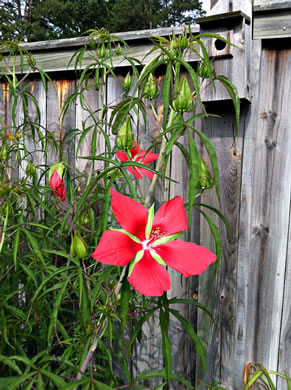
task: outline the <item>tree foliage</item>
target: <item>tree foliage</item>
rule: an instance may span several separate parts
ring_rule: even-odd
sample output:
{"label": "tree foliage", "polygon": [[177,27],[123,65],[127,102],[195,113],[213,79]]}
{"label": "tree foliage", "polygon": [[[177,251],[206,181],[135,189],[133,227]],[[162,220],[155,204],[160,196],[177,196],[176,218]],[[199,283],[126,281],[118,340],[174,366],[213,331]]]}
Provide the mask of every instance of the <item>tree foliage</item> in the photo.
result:
{"label": "tree foliage", "polygon": [[117,32],[166,27],[179,24],[190,24],[194,22],[195,17],[203,15],[202,2],[197,0],[74,0],[0,0],[0,40],[37,41],[51,39],[77,37],[89,29],[97,29],[103,27],[113,32]]}

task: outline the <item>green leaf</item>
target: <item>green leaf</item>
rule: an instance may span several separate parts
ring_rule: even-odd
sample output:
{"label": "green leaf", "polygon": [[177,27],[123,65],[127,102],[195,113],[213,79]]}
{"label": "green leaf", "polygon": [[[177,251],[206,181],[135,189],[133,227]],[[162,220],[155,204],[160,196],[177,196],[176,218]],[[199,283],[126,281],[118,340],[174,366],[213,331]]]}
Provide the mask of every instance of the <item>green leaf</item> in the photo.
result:
{"label": "green leaf", "polygon": [[143,325],[159,308],[159,306],[156,306],[144,315],[136,324],[133,330],[132,334],[128,343],[128,351],[130,351],[131,347],[137,336],[141,330]]}
{"label": "green leaf", "polygon": [[219,189],[219,175],[216,151],[212,144],[210,142],[208,138],[200,131],[194,127],[190,126],[189,127],[195,132],[196,132],[202,141],[207,151],[210,161],[213,173],[213,175],[215,183],[217,198],[220,202]]}
{"label": "green leaf", "polygon": [[188,195],[189,201],[188,222],[188,226],[191,227],[191,223],[194,203],[197,191],[197,187],[199,179],[199,164],[200,158],[196,143],[192,137],[192,136],[189,130],[188,131],[188,138],[190,155],[191,159],[190,164],[188,167],[189,171],[189,186]]}
{"label": "green leaf", "polygon": [[163,354],[165,362],[166,375],[166,379],[169,385],[171,385],[170,384],[172,365],[171,343],[169,337],[168,333],[169,323],[169,308],[167,307],[162,308],[161,306],[160,311],[160,327],[162,335],[162,344]]}
{"label": "green leaf", "polygon": [[164,82],[163,87],[163,129],[166,130],[167,126],[168,114],[170,99],[170,89],[172,77],[172,66],[170,61],[167,66]]}
{"label": "green leaf", "polygon": [[[8,366],[18,373],[20,375],[22,375],[22,372],[15,362],[10,358],[2,355],[0,355],[0,361],[4,364]],[[17,376],[16,378],[18,378]]]}
{"label": "green leaf", "polygon": [[124,278],[122,282],[121,292],[120,305],[120,310],[121,330],[121,336],[124,343],[125,328],[126,326],[128,312],[130,291],[130,286],[128,282],[127,278]]}
{"label": "green leaf", "polygon": [[215,274],[217,272],[220,260],[221,254],[221,243],[219,229],[213,221],[210,216],[203,211],[199,209],[198,209],[200,213],[204,216],[209,226],[213,237],[215,241],[216,249],[216,254],[217,258],[215,264]]}
{"label": "green leaf", "polygon": [[175,316],[180,322],[182,326],[189,336],[194,342],[196,351],[201,360],[201,361],[204,371],[206,370],[206,357],[204,349],[202,344],[199,338],[189,321],[184,318],[179,312],[173,309],[169,309],[169,312]]}

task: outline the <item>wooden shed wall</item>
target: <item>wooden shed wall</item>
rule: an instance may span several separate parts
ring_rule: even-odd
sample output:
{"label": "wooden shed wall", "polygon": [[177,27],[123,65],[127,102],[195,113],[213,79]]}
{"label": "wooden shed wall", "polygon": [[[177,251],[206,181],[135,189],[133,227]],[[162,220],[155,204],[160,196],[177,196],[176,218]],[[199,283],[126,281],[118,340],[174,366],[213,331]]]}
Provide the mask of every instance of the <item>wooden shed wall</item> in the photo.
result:
{"label": "wooden shed wall", "polygon": [[[211,325],[208,319],[202,312],[198,313],[198,331],[205,344],[208,365],[204,381],[220,380],[227,390],[241,390],[244,366],[249,362],[259,362],[269,369],[284,372],[287,368],[291,373],[291,258],[290,251],[291,135],[291,49],[290,42],[284,39],[253,40],[249,39],[247,43],[249,52],[250,101],[242,99],[239,137],[235,136],[234,112],[231,103],[218,101],[206,103],[208,111],[222,116],[201,120],[196,126],[204,131],[216,148],[220,171],[221,209],[231,225],[232,242],[221,224],[222,246],[223,253],[218,273],[213,279],[213,269],[207,270],[199,279],[199,288],[197,278],[185,279],[173,272],[171,276],[173,287],[170,295],[193,299],[193,295],[198,293],[198,301],[206,305],[215,315],[216,325]],[[59,134],[79,126],[86,116],[78,103],[72,107],[61,127],[59,117],[62,103],[74,89],[76,82],[71,72],[50,72],[57,91],[50,87],[45,93],[37,76],[32,82],[31,87],[40,104],[43,127]],[[176,373],[187,376],[192,382],[203,377],[199,361],[196,362],[193,346],[174,322],[171,337],[174,350],[173,368]],[[158,367],[162,360],[161,343],[154,320],[144,328],[144,343],[136,346],[137,366],[132,367],[136,372]],[[174,150],[171,166],[171,173],[178,183],[164,189],[159,183],[153,196],[157,203],[178,194],[186,197],[187,192],[185,171],[178,150]],[[210,248],[214,246],[207,224],[196,215],[194,219],[191,239]],[[9,102],[6,92],[1,87],[0,100],[0,115],[5,126],[9,125]],[[107,87],[107,102],[113,102],[121,93],[122,70],[119,84],[110,78]],[[141,127],[135,131],[146,147],[156,133],[153,125],[146,130]],[[67,153],[67,159],[80,168],[86,169],[84,160],[75,160],[75,145]],[[93,107],[98,107],[98,92],[91,90],[86,97]],[[210,191],[201,200],[215,205],[215,194]],[[195,323],[197,313],[180,308]],[[278,379],[277,389],[287,390],[287,384]],[[49,163],[55,161],[56,157],[52,154],[47,157]],[[155,104],[159,113],[162,102],[158,100]],[[157,80],[162,88],[163,80],[162,74]],[[21,124],[21,109],[17,115]],[[145,178],[144,188],[150,183]],[[87,155],[85,148],[79,154]],[[100,151],[104,148],[101,142]]]}

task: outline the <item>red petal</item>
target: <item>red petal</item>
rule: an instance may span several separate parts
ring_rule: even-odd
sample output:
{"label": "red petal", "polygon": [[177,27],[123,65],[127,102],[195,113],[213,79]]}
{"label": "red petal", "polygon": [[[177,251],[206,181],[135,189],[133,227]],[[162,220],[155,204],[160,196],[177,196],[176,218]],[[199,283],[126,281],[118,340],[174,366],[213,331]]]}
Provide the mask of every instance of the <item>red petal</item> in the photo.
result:
{"label": "red petal", "polygon": [[193,275],[197,275],[202,273],[208,266],[216,260],[216,255],[206,248],[193,243],[186,242],[181,240],[175,240],[162,245],[155,247],[156,252],[158,253],[168,266],[183,274],[186,277]]}
{"label": "red petal", "polygon": [[[142,168],[138,168],[139,172],[145,176],[150,177],[148,178],[153,179],[154,173],[148,170]],[[146,163],[145,165],[147,165]]]}
{"label": "red petal", "polygon": [[130,262],[134,257],[137,252],[142,249],[141,245],[136,243],[124,233],[115,231],[105,231],[102,236],[98,245],[92,256],[96,260],[102,263],[106,264],[124,266]]}
{"label": "red petal", "polygon": [[139,161],[145,163],[149,163],[154,161],[158,159],[159,155],[157,154],[152,153],[151,151],[142,150],[139,154],[137,158],[136,157],[136,161]]}
{"label": "red petal", "polygon": [[161,296],[163,292],[169,290],[171,287],[171,282],[168,274],[166,270],[152,258],[148,251],[145,251],[143,258],[136,264],[128,280],[129,282],[137,291],[146,296]]}
{"label": "red petal", "polygon": [[145,231],[147,220],[147,209],[142,205],[136,201],[125,196],[111,189],[110,190],[112,197],[112,209],[116,219],[123,229],[139,238],[141,240],[145,240]]}
{"label": "red petal", "polygon": [[140,168],[132,167],[127,167],[128,171],[134,176],[135,176],[136,179],[141,179],[142,177],[142,176],[139,171]]}
{"label": "red petal", "polygon": [[65,201],[65,190],[64,181],[60,178],[58,174],[57,169],[55,169],[53,175],[51,176],[50,183],[49,183],[55,195],[61,198],[61,201]]}
{"label": "red petal", "polygon": [[119,151],[116,152],[118,159],[122,162],[127,161],[128,159],[128,157],[126,153],[124,152],[117,152]]}
{"label": "red petal", "polygon": [[156,214],[154,218],[153,227],[153,232],[157,227],[163,236],[166,236],[181,232],[187,229],[187,220],[183,204],[183,199],[179,196],[177,196],[171,200],[164,203],[160,208]]}

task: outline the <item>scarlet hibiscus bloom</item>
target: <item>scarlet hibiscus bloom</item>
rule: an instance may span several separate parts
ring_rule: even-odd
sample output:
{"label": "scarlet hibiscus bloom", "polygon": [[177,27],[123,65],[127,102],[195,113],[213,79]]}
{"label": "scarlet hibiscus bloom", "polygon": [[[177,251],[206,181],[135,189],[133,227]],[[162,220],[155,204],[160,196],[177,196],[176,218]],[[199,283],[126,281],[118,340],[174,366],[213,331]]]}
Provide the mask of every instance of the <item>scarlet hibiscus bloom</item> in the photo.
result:
{"label": "scarlet hibiscus bloom", "polygon": [[216,255],[202,246],[176,239],[187,227],[187,221],[182,199],[179,195],[169,201],[165,202],[154,217],[153,206],[148,210],[141,204],[111,189],[112,197],[112,210],[122,229],[116,229],[104,232],[98,246],[91,257],[105,264],[124,266],[129,265],[128,281],[140,293],[147,296],[160,296],[171,287],[170,277],[164,266],[169,266],[187,277],[200,274],[212,263],[216,260]]}
{"label": "scarlet hibiscus bloom", "polygon": [[56,167],[52,176],[51,176],[49,184],[53,191],[56,196],[60,197],[61,202],[62,201],[65,201],[65,190],[64,181],[60,177],[58,173],[57,169]]}
{"label": "scarlet hibiscus bloom", "polygon": [[[129,149],[128,154],[129,152],[130,159],[128,157],[127,153],[123,152],[117,152],[117,156],[118,158],[121,162],[128,161],[128,160],[133,161],[139,162],[143,164],[148,165],[148,163],[152,162],[158,159],[158,154],[155,154],[150,151],[147,152],[146,150],[140,150],[140,145],[139,145],[134,141],[132,149]],[[146,176],[152,179],[154,175],[154,173],[146,169],[141,168],[137,167],[132,167],[128,166],[127,170],[138,179],[142,178],[142,175]]]}

